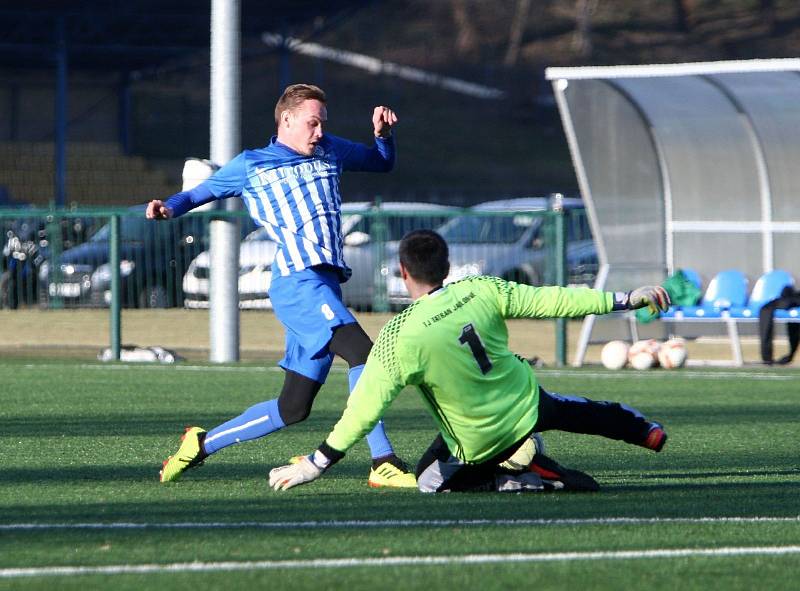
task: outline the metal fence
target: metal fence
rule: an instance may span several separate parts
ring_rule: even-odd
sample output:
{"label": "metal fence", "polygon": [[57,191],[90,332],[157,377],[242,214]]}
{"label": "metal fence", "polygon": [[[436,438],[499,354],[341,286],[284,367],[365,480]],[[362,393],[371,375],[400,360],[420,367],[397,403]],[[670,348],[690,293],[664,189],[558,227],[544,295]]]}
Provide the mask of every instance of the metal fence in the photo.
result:
{"label": "metal fence", "polygon": [[[268,293],[271,276],[271,266],[277,247],[263,229],[254,229],[243,212],[196,212],[168,222],[145,220],[143,208],[62,210],[0,209],[3,247],[0,263],[0,308],[39,307],[49,309],[110,306],[112,314],[121,307],[151,308],[172,307],[202,308],[208,306],[209,280],[208,228],[212,217],[239,217],[242,237],[238,281],[240,308],[271,308]],[[358,310],[386,311],[400,309],[409,302],[397,265],[398,240],[408,231],[421,228],[437,229],[448,241],[451,253],[451,281],[475,274],[493,275],[531,284],[591,284],[598,265],[583,209],[527,212],[483,212],[427,205],[408,210],[397,204],[356,204],[344,206],[342,223],[345,259],[353,270],[353,277],[342,286],[345,303]]]}

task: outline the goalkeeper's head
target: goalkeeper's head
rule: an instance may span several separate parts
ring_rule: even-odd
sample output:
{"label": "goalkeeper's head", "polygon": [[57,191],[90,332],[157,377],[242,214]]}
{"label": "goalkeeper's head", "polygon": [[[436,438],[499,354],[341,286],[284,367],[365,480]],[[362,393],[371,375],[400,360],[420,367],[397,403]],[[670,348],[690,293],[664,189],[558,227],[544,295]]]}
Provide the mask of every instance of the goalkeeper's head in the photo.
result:
{"label": "goalkeeper's head", "polygon": [[[405,235],[399,244],[399,253],[401,276],[405,282],[411,296],[416,299],[415,293],[422,289],[422,293],[426,293],[432,289],[441,287],[449,272],[449,251],[445,240],[437,233],[431,230],[415,230]],[[420,288],[412,289],[412,286]]]}

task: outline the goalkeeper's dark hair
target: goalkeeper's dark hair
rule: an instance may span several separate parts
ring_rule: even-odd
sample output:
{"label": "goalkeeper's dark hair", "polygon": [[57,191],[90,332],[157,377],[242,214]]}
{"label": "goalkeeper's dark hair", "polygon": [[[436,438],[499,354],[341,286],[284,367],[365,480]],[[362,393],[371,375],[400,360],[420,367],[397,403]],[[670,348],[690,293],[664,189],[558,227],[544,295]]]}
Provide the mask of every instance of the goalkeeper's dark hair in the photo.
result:
{"label": "goalkeeper's dark hair", "polygon": [[449,273],[449,250],[446,242],[439,234],[431,230],[414,230],[405,235],[399,244],[399,258],[401,263],[411,277],[418,281],[434,286],[440,286]]}

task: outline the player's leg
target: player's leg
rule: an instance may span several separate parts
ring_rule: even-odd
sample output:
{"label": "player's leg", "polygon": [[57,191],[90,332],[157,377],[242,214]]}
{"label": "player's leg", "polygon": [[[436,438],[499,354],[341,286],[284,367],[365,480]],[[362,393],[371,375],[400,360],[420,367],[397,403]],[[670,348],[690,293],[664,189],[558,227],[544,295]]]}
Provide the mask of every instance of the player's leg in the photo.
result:
{"label": "player's leg", "polygon": [[593,492],[600,489],[599,484],[589,475],[581,471],[565,467],[545,454],[545,445],[539,433],[531,433],[489,461],[498,464],[502,474],[506,472],[506,479],[498,481],[498,490],[513,492],[526,489],[524,479],[521,483],[515,477],[525,472],[532,472],[540,477],[543,490],[557,490],[581,492]]}
{"label": "player's leg", "polygon": [[[372,345],[372,341],[357,321],[337,327],[334,332],[329,346],[329,350],[343,359],[348,363],[349,369],[348,373],[349,391],[353,391],[366,363]],[[373,459],[394,455],[394,450],[385,432],[383,420],[381,420],[367,436],[367,440]]]}
{"label": "player's leg", "polygon": [[[374,487],[388,486],[397,487],[416,487],[416,481],[405,464],[396,454],[385,432],[384,421],[380,420],[366,438],[373,461],[368,483]],[[335,328],[329,347],[331,353],[339,356],[347,362],[349,367],[349,390],[353,391],[366,363],[373,342],[360,325],[355,321]]]}
{"label": "player's leg", "polygon": [[247,409],[244,413],[209,431],[205,437],[203,446],[207,456],[214,453],[225,447],[246,441],[263,437],[286,426],[302,421],[308,416],[314,400],[321,387],[321,383],[289,369],[285,375],[283,387],[278,398],[257,404]]}
{"label": "player's leg", "polygon": [[418,462],[416,470],[418,489],[425,493],[448,492],[482,492],[495,490],[495,466],[489,466],[484,464],[472,465],[466,464],[451,454],[441,434],[439,434],[434,440]]}
{"label": "player's leg", "polygon": [[160,473],[161,482],[175,481],[187,470],[201,465],[208,456],[228,446],[263,437],[288,425],[301,421],[307,417],[315,397],[321,387],[321,383],[293,371],[287,371],[281,393],[279,397],[252,406],[239,415],[207,432],[199,427],[188,428],[182,439],[181,445],[177,453],[166,460]]}
{"label": "player's leg", "polygon": [[487,491],[510,492],[575,491],[599,491],[599,485],[591,476],[579,471],[563,467],[554,460],[537,451],[535,439],[527,436],[493,458],[477,464],[466,464],[451,454],[440,433],[422,457],[416,469],[419,491],[424,492],[474,492]]}
{"label": "player's leg", "polygon": [[595,401],[584,397],[559,395],[554,393],[549,393],[540,387],[539,394],[538,418],[535,428],[536,432],[554,429],[577,433],[598,435],[645,447],[660,452],[666,441],[667,435],[661,424],[649,420],[639,411],[623,403],[604,401]]}
{"label": "player's leg", "polygon": [[[302,336],[298,334],[292,321],[295,316],[297,297],[301,302],[305,300],[298,285],[310,285],[303,277],[283,277],[275,272],[270,292],[274,311],[286,330],[286,353],[280,364],[287,372],[280,397],[253,405],[240,415],[216,427],[209,432],[199,427],[191,427],[184,435],[178,452],[165,461],[160,474],[161,482],[175,481],[187,469],[201,465],[207,456],[233,444],[265,436],[307,416],[315,397],[326,377],[332,361],[332,354],[322,354],[313,359]],[[281,411],[287,414],[288,418],[283,417]]]}
{"label": "player's leg", "polygon": [[[295,371],[321,383],[325,381],[334,353],[340,355],[350,366],[350,385],[352,390],[365,363],[372,343],[342,300],[339,276],[333,269],[322,267],[315,267],[272,280],[270,291],[274,312],[287,330],[287,348],[285,357],[280,364],[284,369]],[[415,487],[416,482],[403,463],[396,457],[380,422],[367,437],[373,459],[369,482],[373,486]]]}

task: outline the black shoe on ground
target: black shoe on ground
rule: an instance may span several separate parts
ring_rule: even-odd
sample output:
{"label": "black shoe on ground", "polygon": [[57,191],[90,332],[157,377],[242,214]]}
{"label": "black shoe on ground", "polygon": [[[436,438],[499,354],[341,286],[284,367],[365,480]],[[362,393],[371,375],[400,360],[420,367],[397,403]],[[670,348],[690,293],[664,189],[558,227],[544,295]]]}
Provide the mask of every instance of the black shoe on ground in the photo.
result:
{"label": "black shoe on ground", "polygon": [[534,457],[530,465],[529,469],[540,476],[547,490],[556,490],[590,492],[597,492],[600,488],[599,483],[586,473],[576,470],[563,467],[550,457],[537,453]]}

